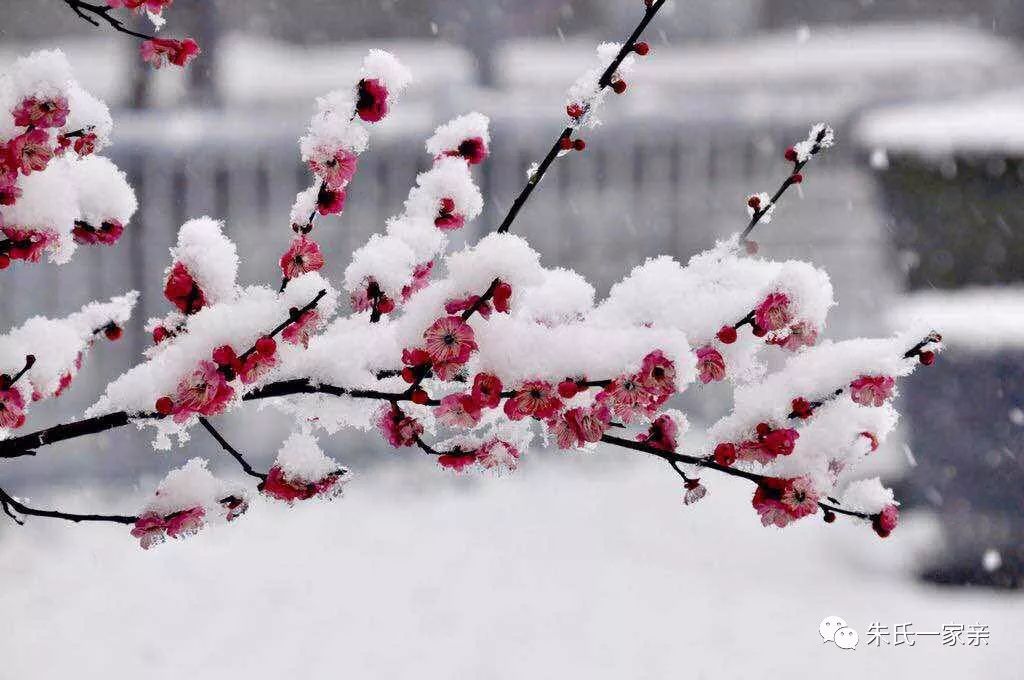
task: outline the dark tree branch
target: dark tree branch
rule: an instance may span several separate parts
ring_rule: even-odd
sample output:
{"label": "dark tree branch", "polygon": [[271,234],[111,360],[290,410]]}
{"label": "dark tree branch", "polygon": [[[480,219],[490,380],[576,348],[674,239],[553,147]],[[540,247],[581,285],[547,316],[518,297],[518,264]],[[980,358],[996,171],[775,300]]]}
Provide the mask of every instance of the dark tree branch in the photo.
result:
{"label": "dark tree branch", "polygon": [[138,518],[134,516],[87,514],[68,513],[59,511],[38,509],[27,506],[14,498],[4,490],[0,488],[0,503],[5,513],[19,524],[23,524],[22,520],[18,519],[11,511],[12,510],[22,515],[60,519],[77,523],[82,522],[104,522],[128,525],[134,524]]}
{"label": "dark tree branch", "polygon": [[[538,167],[537,171],[531,175],[518,197],[514,201],[508,213],[497,230],[498,233],[505,233],[511,228],[519,213],[560,152],[562,139],[571,137],[575,127],[571,126],[564,128]],[[627,40],[623,44],[619,52],[603,73],[598,82],[599,91],[611,86],[611,79],[626,57],[633,51],[637,41],[659,10],[660,10],[667,0],[656,0],[646,8],[644,16]]]}
{"label": "dark tree branch", "polygon": [[267,475],[255,471],[243,456],[235,449],[231,445],[213,426],[206,417],[200,417],[199,422],[215,440],[219,443],[222,448],[238,462],[246,474],[262,481],[267,480]]}
{"label": "dark tree branch", "polygon": [[81,0],[63,0],[79,17],[95,27],[101,27],[100,20],[105,22],[116,31],[143,40],[153,40],[156,36],[138,32],[130,29],[117,17],[111,14],[112,8],[105,5],[95,4]]}
{"label": "dark tree branch", "polygon": [[[712,459],[671,452],[664,451],[643,443],[621,438],[606,434],[601,438],[602,442],[644,453],[653,455],[669,462],[683,478],[688,479],[676,465],[687,464],[720,472],[724,474],[749,480],[759,485],[768,478],[767,476],[718,464]],[[817,503],[822,509],[863,519],[871,519],[871,515],[844,509],[824,502]]]}

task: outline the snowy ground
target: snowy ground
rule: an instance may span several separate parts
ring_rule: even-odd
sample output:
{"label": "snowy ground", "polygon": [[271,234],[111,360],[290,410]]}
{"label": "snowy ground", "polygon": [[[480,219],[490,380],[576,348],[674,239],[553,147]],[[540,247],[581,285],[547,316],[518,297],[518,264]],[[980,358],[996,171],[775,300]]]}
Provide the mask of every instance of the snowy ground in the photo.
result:
{"label": "snowy ground", "polygon": [[[840,521],[831,528],[814,519],[783,531],[761,528],[747,501],[750,487],[739,480],[714,479],[708,499],[693,508],[682,507],[674,475],[651,460],[602,453],[588,460],[544,462],[537,453],[527,468],[511,478],[457,479],[423,462],[386,466],[357,477],[343,500],[293,509],[259,503],[234,526],[209,529],[192,540],[142,552],[121,527],[78,527],[36,519],[24,528],[0,527],[0,654],[3,678],[324,678],[701,678],[805,676],[827,670],[829,679],[869,677],[1020,678],[1021,648],[1016,636],[1024,622],[1022,597],[989,591],[933,589],[908,578],[911,559],[930,534],[920,522],[881,542],[867,528]],[[987,624],[993,637],[988,647],[943,647],[936,638],[919,638],[916,647],[866,647],[866,629],[875,620],[890,625],[912,621],[915,630],[939,630],[944,623]],[[817,626],[825,615],[841,615],[862,637],[858,649],[845,652],[820,640]],[[90,498],[72,497],[63,506],[90,508]]]}

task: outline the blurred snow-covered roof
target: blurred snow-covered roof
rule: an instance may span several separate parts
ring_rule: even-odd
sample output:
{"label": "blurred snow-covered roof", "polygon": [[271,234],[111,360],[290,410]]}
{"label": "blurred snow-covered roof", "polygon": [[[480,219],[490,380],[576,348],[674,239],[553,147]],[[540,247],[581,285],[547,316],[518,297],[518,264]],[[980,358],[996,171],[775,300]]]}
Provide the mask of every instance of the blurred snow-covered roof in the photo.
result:
{"label": "blurred snow-covered roof", "polygon": [[[749,38],[681,46],[653,43],[652,55],[632,77],[634,81],[684,86],[688,89],[736,87],[788,87],[862,80],[873,82],[916,79],[930,75],[945,80],[975,77],[980,70],[1020,62],[1021,54],[1010,43],[978,30],[947,24],[878,24],[853,27],[832,27],[763,34]],[[528,85],[532,87],[570,83],[590,64],[595,44],[590,41],[519,40],[506,43],[501,49],[499,68],[507,85]]]}
{"label": "blurred snow-covered roof", "polygon": [[[659,97],[626,97],[622,105],[632,113],[644,113],[647,108],[688,116],[701,109],[720,119],[805,118],[816,115],[840,118],[869,104],[976,91],[998,82],[1020,81],[1024,68],[1020,52],[1012,43],[970,28],[945,24],[879,24],[853,27],[829,27],[763,34],[747,39],[677,46],[653,41],[652,56],[631,74],[630,85],[634,92],[659,93]],[[496,68],[507,91],[527,87],[541,99],[549,92],[564,92],[568,84],[593,63],[594,41],[518,40],[502,46]]]}
{"label": "blurred snow-covered roof", "polygon": [[909,151],[927,156],[943,156],[955,153],[1009,153],[1024,154],[1024,88],[1014,88],[979,96],[975,95],[952,100],[887,107],[866,114],[855,131],[858,139],[866,148],[883,148],[889,151]]}
{"label": "blurred snow-covered roof", "polygon": [[887,315],[891,326],[897,330],[917,321],[925,321],[943,336],[944,343],[949,347],[988,351],[1004,350],[1009,347],[1024,347],[1024,287],[972,287],[958,290],[930,290],[909,294],[892,302]]}

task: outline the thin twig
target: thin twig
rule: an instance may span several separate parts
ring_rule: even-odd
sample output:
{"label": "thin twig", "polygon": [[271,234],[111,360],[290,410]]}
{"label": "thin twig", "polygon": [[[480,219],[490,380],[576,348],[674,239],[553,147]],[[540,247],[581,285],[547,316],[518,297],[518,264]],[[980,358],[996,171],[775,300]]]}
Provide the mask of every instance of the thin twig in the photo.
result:
{"label": "thin twig", "polygon": [[107,23],[116,31],[144,40],[154,40],[156,36],[138,32],[130,29],[117,17],[111,14],[112,8],[108,6],[90,3],[82,0],[63,0],[78,16],[95,27],[100,27],[99,19]]}
{"label": "thin twig", "polygon": [[824,138],[828,128],[824,127],[819,133],[812,148],[804,160],[795,162],[792,170],[766,205],[760,206],[755,209],[748,225],[741,234],[739,239],[741,243],[746,242],[749,235],[765,215],[772,210],[778,201],[788,189],[791,186],[798,183],[797,176],[807,164],[822,149],[820,145]]}
{"label": "thin twig", "polygon": [[[731,476],[743,478],[760,485],[768,478],[767,476],[718,464],[712,459],[671,452],[664,451],[643,443],[621,438],[606,434],[600,438],[602,442],[656,456],[669,462],[682,475],[682,471],[676,468],[676,464],[687,464],[716,471]],[[871,515],[845,509],[823,502],[817,504],[823,509],[863,519],[870,519]]]}
{"label": "thin twig", "polygon": [[203,417],[199,417],[199,422],[221,446],[224,450],[238,462],[246,474],[262,481],[267,480],[267,475],[255,471],[245,458],[214,428],[207,418]]}
{"label": "thin twig", "polygon": [[22,503],[0,488],[0,504],[5,512],[20,524],[24,523],[10,512],[11,508],[22,515],[61,519],[77,523],[82,522],[104,522],[128,525],[133,524],[139,519],[135,516],[84,514],[68,513],[59,511],[38,509],[30,507]]}

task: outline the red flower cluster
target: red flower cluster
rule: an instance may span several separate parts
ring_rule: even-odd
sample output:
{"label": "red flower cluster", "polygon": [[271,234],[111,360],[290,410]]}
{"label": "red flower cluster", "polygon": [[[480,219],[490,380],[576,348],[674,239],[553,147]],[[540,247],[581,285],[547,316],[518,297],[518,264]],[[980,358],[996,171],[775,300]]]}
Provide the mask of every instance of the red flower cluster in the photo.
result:
{"label": "red flower cluster", "polygon": [[765,465],[779,456],[787,456],[793,452],[796,440],[800,437],[796,429],[788,428],[774,429],[766,423],[757,424],[755,438],[741,442],[738,446],[732,443],[721,443],[715,448],[714,458],[717,463],[724,466],[730,466],[738,460],[752,460]]}
{"label": "red flower cluster", "polygon": [[57,243],[58,237],[55,232],[48,230],[22,229],[15,227],[6,226],[0,229],[7,240],[0,248],[0,269],[6,268],[12,260],[20,260],[33,263],[39,262],[44,251]]}
{"label": "red flower cluster", "polygon": [[819,496],[810,479],[805,476],[793,479],[767,478],[759,483],[752,500],[752,505],[761,517],[762,525],[784,527],[793,521],[817,513]]}
{"label": "red flower cluster", "polygon": [[364,121],[372,123],[378,122],[386,116],[389,110],[388,97],[389,93],[385,85],[379,79],[364,79],[358,82],[356,111],[357,115]]}
{"label": "red flower cluster", "polygon": [[490,300],[481,302],[481,295],[472,294],[460,299],[451,299],[445,305],[445,311],[449,314],[457,314],[476,307],[476,312],[485,319],[489,319],[491,314],[494,309],[500,313],[510,313],[510,303],[513,290],[510,284],[499,281],[495,288]]}
{"label": "red flower cluster", "polygon": [[119,220],[111,219],[102,222],[99,228],[85,222],[76,222],[72,232],[75,241],[80,244],[89,245],[100,244],[109,246],[115,244],[124,233],[124,226]]}
{"label": "red flower cluster", "polygon": [[272,337],[261,337],[255,344],[255,349],[243,358],[239,357],[231,346],[223,345],[214,350],[212,357],[221,373],[225,375],[227,380],[232,380],[237,375],[241,380],[243,384],[252,384],[268,372],[276,363],[276,343]]}
{"label": "red flower cluster", "polygon": [[107,0],[107,6],[115,9],[124,8],[141,13],[144,11],[154,14],[161,14],[164,9],[172,4],[174,0]]}
{"label": "red flower cluster", "polygon": [[456,157],[460,157],[467,161],[470,165],[482,164],[489,154],[488,148],[483,138],[477,137],[464,139],[457,148],[448,150],[444,152],[444,156]]}
{"label": "red flower cluster", "polygon": [[34,97],[24,99],[12,110],[15,125],[20,127],[43,128],[59,128],[65,125],[70,111],[67,99],[62,96],[52,99],[41,99]]}
{"label": "red flower cluster", "polygon": [[607,393],[600,393],[591,406],[586,408],[578,407],[567,410],[556,419],[551,427],[560,448],[575,448],[600,441],[604,433],[608,429],[611,419],[611,410],[608,404],[609,398]]}
{"label": "red flower cluster", "polygon": [[463,216],[455,212],[456,206],[454,199],[449,197],[445,197],[441,199],[437,215],[434,221],[435,226],[443,231],[451,231],[460,229],[465,225],[465,220]]}
{"label": "red flower cluster", "polygon": [[186,314],[194,314],[204,307],[207,303],[204,293],[194,278],[182,262],[175,262],[172,266],[166,282],[164,292],[165,297],[171,302],[182,312]]}
{"label": "red flower cluster", "polygon": [[720,381],[724,379],[726,374],[726,368],[724,358],[718,350],[710,346],[706,346],[696,350],[697,362],[697,371],[701,382],[705,384]]}
{"label": "red flower cluster", "polygon": [[677,447],[678,427],[676,420],[664,413],[652,422],[647,433],[641,434],[637,436],[637,441],[643,442],[654,448],[668,452],[675,452]]}
{"label": "red flower cluster", "polygon": [[221,413],[234,395],[234,390],[228,383],[228,379],[217,364],[212,361],[202,361],[198,367],[179,382],[174,397],[166,396],[157,400],[155,408],[158,413],[172,416],[176,423],[184,423],[194,415],[211,416]]}
{"label": "red flower cluster", "polygon": [[167,537],[180,538],[197,533],[204,526],[205,511],[204,507],[193,507],[164,517],[152,512],[145,513],[137,519],[131,532],[132,536],[139,539],[142,548],[147,549],[164,541]]}
{"label": "red flower cluster", "polygon": [[[445,316],[436,321],[423,333],[424,345],[423,350],[408,350],[403,353],[403,362],[410,366],[421,366],[428,362],[436,377],[442,380],[448,380],[466,363],[477,348],[474,332],[470,325],[457,316]],[[407,356],[415,359],[415,363],[405,362]],[[425,355],[427,362],[423,361]]]}
{"label": "red flower cluster", "polygon": [[653,417],[657,411],[676,391],[676,370],[673,362],[666,357],[660,350],[655,350],[644,358],[639,373],[616,378],[604,390],[610,397],[614,415],[628,424],[641,415]]}
{"label": "red flower cluster", "polygon": [[475,464],[479,464],[484,469],[512,471],[517,467],[521,454],[517,448],[509,442],[498,438],[493,438],[483,443],[476,450],[466,451],[456,448],[438,456],[438,462],[442,467],[460,472],[465,470]]}
{"label": "red flower cluster", "polygon": [[852,400],[860,405],[880,407],[892,396],[895,386],[895,382],[893,378],[886,376],[862,376],[850,383],[850,395]]}
{"label": "red flower cluster", "polygon": [[357,172],[358,156],[345,148],[332,149],[320,149],[317,154],[308,161],[308,166],[313,173],[322,179],[323,183],[330,189],[337,191],[343,190]]}
{"label": "red flower cluster", "polygon": [[318,496],[327,497],[337,494],[341,489],[341,481],[346,471],[340,470],[330,472],[321,479],[310,481],[289,478],[280,466],[275,466],[268,471],[267,477],[261,486],[262,493],[273,498],[290,503],[300,500],[307,500]]}
{"label": "red flower cluster", "polygon": [[320,316],[316,309],[310,309],[302,314],[282,331],[281,336],[284,341],[294,345],[301,345],[305,348],[307,347],[312,334],[320,320]]}
{"label": "red flower cluster", "polygon": [[377,420],[378,426],[388,443],[397,448],[413,446],[424,430],[422,424],[413,418],[406,415],[397,405],[391,404],[382,407],[378,413]]}
{"label": "red flower cluster", "polygon": [[484,408],[496,408],[501,401],[502,384],[499,378],[493,375],[485,373],[480,373],[475,376],[471,392],[467,394],[454,394],[444,397],[434,412],[441,423],[454,428],[471,428],[479,422]]}
{"label": "red flower cluster", "polygon": [[143,60],[158,69],[168,64],[180,67],[184,67],[201,52],[200,48],[197,42],[190,37],[183,40],[158,38],[153,38],[142,42],[140,49],[140,53]]}
{"label": "red flower cluster", "polygon": [[9,429],[17,429],[24,425],[26,418],[24,411],[25,405],[25,401],[20,391],[14,386],[10,386],[0,390],[0,428]]}

